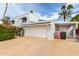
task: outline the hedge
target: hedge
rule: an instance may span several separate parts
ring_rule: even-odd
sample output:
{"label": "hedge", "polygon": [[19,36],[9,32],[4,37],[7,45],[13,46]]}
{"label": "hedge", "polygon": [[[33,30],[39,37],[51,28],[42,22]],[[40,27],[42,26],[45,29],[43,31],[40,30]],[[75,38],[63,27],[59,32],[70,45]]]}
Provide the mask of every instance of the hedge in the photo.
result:
{"label": "hedge", "polygon": [[12,39],[15,37],[15,33],[13,29],[11,28],[4,28],[1,24],[0,26],[0,41],[2,41]]}

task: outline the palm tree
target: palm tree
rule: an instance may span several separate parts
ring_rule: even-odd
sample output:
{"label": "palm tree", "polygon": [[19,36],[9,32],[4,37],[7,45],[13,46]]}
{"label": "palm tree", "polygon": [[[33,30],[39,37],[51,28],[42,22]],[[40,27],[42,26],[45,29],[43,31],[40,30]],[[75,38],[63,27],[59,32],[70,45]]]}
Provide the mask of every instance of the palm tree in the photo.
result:
{"label": "palm tree", "polygon": [[71,5],[70,3],[67,7],[67,10],[71,11],[71,9],[73,9],[72,3]]}
{"label": "palm tree", "polygon": [[8,3],[6,3],[6,5],[3,15],[3,19],[5,19],[5,17],[8,7]]}
{"label": "palm tree", "polygon": [[71,18],[72,11],[71,11],[73,8],[72,4],[69,4],[67,7],[67,12],[68,10],[67,14],[68,12],[68,17],[66,18],[70,17]]}
{"label": "palm tree", "polygon": [[59,13],[59,17],[62,17],[64,20],[65,23],[66,19],[68,19],[68,17],[71,17],[71,9],[73,9],[73,7],[70,3],[68,6],[64,5],[61,7],[61,12]]}
{"label": "palm tree", "polygon": [[3,23],[4,24],[8,24],[8,19],[10,18],[6,17],[6,13],[8,8],[8,3],[6,3],[4,13],[3,14],[3,18],[1,19]]}
{"label": "palm tree", "polygon": [[61,8],[62,11],[65,11],[66,9],[66,5],[63,5]]}
{"label": "palm tree", "polygon": [[59,17],[63,17],[65,22],[67,16],[67,12],[66,11],[62,11],[64,12],[59,13]]}
{"label": "palm tree", "polygon": [[3,18],[1,19],[3,23],[3,26],[7,27],[8,25],[10,27],[11,26],[9,22],[10,18],[11,17],[6,16],[7,11],[8,7],[8,3],[6,3],[3,15]]}

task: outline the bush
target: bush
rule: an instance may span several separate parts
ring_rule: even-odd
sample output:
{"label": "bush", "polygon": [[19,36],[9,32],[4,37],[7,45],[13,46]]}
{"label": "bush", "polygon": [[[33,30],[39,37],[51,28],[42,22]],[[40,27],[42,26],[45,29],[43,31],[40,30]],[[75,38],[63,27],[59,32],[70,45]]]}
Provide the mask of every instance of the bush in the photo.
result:
{"label": "bush", "polygon": [[11,28],[4,28],[1,24],[0,26],[0,41],[2,41],[12,39],[15,37],[15,33],[13,29]]}

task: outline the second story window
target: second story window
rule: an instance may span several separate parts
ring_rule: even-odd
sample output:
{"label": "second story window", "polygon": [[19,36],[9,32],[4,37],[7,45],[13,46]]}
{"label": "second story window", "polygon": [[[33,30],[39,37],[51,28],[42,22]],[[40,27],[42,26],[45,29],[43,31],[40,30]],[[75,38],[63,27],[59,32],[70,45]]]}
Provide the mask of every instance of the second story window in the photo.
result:
{"label": "second story window", "polygon": [[14,22],[16,21],[12,20],[12,24],[16,23]]}
{"label": "second story window", "polygon": [[24,18],[21,18],[23,23],[27,22],[27,17],[22,17]]}

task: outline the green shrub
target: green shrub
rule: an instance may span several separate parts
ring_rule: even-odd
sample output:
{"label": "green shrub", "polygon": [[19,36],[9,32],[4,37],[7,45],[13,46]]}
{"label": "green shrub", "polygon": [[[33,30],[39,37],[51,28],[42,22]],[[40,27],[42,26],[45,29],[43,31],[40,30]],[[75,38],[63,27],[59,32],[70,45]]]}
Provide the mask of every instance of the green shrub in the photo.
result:
{"label": "green shrub", "polygon": [[13,29],[11,28],[5,28],[0,25],[0,41],[2,41],[12,39],[15,37],[15,33]]}

